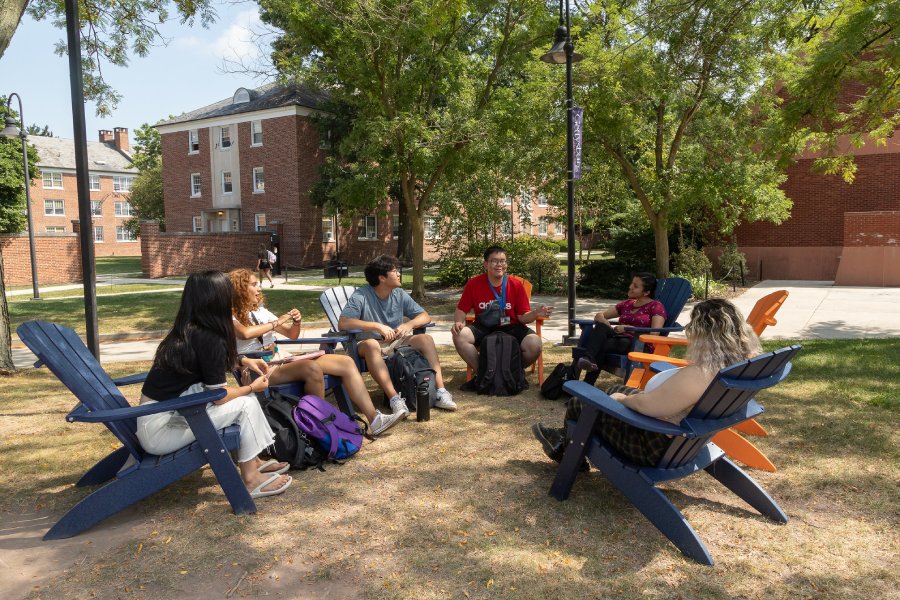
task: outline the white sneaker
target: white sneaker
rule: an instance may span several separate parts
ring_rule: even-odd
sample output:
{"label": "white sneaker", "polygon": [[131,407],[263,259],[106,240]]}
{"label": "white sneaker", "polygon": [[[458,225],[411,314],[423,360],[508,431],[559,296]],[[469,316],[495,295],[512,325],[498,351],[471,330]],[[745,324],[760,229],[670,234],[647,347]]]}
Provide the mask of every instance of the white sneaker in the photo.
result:
{"label": "white sneaker", "polygon": [[405,415],[395,413],[391,414],[384,414],[379,411],[376,411],[376,415],[370,424],[370,429],[369,433],[372,435],[378,435],[384,432],[405,418]]}
{"label": "white sneaker", "polygon": [[452,394],[445,388],[440,388],[436,394],[436,401],[434,407],[449,411],[456,411],[458,407],[456,403],[453,401]]}
{"label": "white sneaker", "polygon": [[401,415],[401,419],[405,419],[410,413],[405,401],[400,394],[398,394],[391,398],[390,403],[391,410],[394,415]]}

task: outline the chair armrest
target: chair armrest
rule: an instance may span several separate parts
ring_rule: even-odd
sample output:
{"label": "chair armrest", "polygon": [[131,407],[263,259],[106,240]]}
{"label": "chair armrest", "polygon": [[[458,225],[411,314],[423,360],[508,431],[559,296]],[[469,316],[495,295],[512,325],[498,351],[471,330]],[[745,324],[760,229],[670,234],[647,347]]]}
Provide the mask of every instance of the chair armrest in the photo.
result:
{"label": "chair armrest", "polygon": [[350,336],[343,332],[337,332],[333,335],[327,335],[320,337],[297,338],[293,339],[289,338],[276,340],[278,345],[301,344],[330,344],[334,345],[349,341]]}
{"label": "chair armrest", "polygon": [[687,436],[691,434],[690,430],[678,426],[671,423],[643,415],[612,399],[602,391],[582,381],[567,381],[562,388],[571,395],[605,413],[633,426],[644,430],[671,435]]}
{"label": "chair armrest", "polygon": [[198,405],[203,405],[224,398],[227,393],[226,388],[217,388],[161,402],[151,403],[114,409],[90,411],[81,404],[66,416],[67,422],[109,422],[130,419],[159,413],[188,408]]}
{"label": "chair armrest", "polygon": [[642,334],[640,337],[640,341],[646,344],[660,345],[664,345],[672,347],[677,346],[687,346],[689,342],[686,338],[678,338],[649,334]]}
{"label": "chair armrest", "polygon": [[143,373],[135,374],[119,378],[113,379],[113,383],[117,386],[123,386],[132,385],[138,383],[143,383],[146,379],[148,375],[148,372]]}
{"label": "chair armrest", "polygon": [[584,327],[590,325],[592,326],[596,321],[592,319],[576,319],[571,322],[579,326]]}
{"label": "chair armrest", "polygon": [[650,327],[646,328],[640,327],[624,326],[624,331],[632,333],[639,333],[643,334],[657,332],[662,332],[666,333],[679,332],[683,330],[683,326],[677,324],[671,327],[654,328]]}
{"label": "chair armrest", "polygon": [[641,352],[630,352],[628,355],[628,360],[641,363],[646,366],[650,366],[651,370],[653,370],[653,364],[658,362],[661,363],[667,363],[681,367],[689,365],[689,363],[683,359]]}
{"label": "chair armrest", "polygon": [[687,361],[683,361],[683,359],[672,358],[670,363],[667,356],[666,358],[661,358],[652,362],[649,366],[650,371],[657,373],[670,370],[688,365]]}

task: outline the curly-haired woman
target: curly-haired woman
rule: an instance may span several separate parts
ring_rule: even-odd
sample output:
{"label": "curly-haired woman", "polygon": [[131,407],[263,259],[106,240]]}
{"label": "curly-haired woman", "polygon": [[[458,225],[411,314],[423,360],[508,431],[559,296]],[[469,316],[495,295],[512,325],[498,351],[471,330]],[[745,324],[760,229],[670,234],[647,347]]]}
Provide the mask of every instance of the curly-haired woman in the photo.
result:
{"label": "curly-haired woman", "polygon": [[[376,410],[360,373],[352,359],[347,355],[326,354],[313,360],[299,360],[270,367],[268,375],[270,386],[302,380],[306,393],[325,397],[324,374],[340,377],[352,403],[369,421],[371,434],[376,435],[385,431],[404,418],[403,414],[384,414]],[[251,270],[237,269],[229,273],[233,287],[233,310],[234,328],[237,339],[237,351],[242,354],[261,350],[275,343],[275,333],[289,338],[299,337],[302,318],[300,311],[294,308],[279,317],[265,308],[259,279]]]}

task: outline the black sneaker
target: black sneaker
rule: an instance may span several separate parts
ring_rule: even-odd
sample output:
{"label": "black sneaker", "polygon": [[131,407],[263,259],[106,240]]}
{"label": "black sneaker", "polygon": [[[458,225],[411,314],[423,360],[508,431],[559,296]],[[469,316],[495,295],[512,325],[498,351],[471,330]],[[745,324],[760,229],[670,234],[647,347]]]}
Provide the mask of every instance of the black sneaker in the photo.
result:
{"label": "black sneaker", "polygon": [[[550,459],[558,463],[561,462],[565,452],[565,430],[561,428],[557,429],[548,427],[541,423],[536,423],[531,428],[534,436],[541,444],[544,452]],[[579,471],[584,472],[589,471],[590,467],[586,459],[582,458],[581,464],[579,466]]]}
{"label": "black sneaker", "polygon": [[475,377],[474,377],[468,381],[464,382],[460,387],[460,391],[469,392],[473,391],[477,391],[477,382]]}

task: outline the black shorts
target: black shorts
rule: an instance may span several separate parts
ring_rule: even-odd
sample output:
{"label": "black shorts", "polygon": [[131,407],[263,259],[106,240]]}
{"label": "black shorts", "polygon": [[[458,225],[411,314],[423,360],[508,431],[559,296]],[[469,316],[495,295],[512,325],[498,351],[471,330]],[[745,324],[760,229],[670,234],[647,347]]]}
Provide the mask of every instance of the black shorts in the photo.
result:
{"label": "black shorts", "polygon": [[525,325],[520,323],[501,326],[492,329],[484,328],[474,323],[467,326],[472,330],[475,341],[475,346],[478,347],[485,336],[498,331],[511,335],[521,344],[526,336],[536,332]]}

